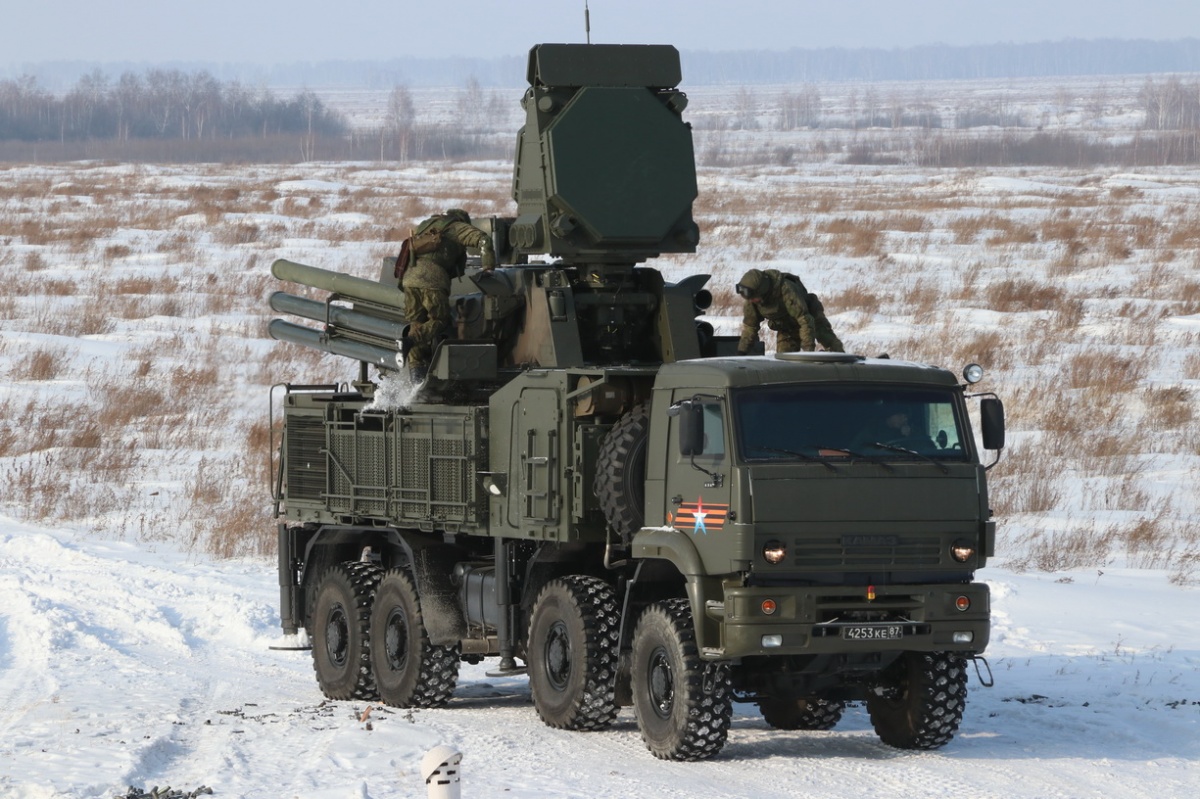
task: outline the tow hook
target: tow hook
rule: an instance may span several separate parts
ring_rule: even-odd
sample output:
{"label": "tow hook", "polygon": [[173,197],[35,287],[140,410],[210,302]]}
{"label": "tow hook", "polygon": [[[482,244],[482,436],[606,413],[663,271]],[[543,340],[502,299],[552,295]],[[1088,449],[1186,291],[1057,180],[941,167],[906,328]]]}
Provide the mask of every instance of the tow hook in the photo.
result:
{"label": "tow hook", "polygon": [[[985,657],[978,655],[974,655],[970,658],[974,664],[977,678],[982,686],[988,688],[994,687],[994,679],[990,665]],[[987,675],[985,680],[980,664],[986,671]]]}

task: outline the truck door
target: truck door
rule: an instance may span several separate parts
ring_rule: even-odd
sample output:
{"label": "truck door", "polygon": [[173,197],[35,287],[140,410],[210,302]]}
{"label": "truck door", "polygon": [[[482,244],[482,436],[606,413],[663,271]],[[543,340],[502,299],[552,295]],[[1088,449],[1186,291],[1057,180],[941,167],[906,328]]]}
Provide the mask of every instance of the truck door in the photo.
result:
{"label": "truck door", "polygon": [[[695,399],[681,396],[675,400],[692,399],[700,403],[703,432],[702,447],[697,454],[680,454],[680,417],[671,418],[667,456],[665,524],[691,536],[702,557],[709,561],[708,553],[731,550],[722,538],[726,533],[730,510],[732,453],[728,451],[728,415],[726,401],[717,397]],[[648,525],[658,522],[648,519]]]}

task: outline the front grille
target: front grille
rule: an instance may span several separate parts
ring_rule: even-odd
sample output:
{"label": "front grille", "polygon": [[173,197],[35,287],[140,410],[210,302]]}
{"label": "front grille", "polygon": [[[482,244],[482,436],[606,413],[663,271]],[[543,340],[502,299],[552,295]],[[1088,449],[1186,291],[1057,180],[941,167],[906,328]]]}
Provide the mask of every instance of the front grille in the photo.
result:
{"label": "front grille", "polygon": [[809,537],[795,538],[790,547],[793,557],[793,566],[799,569],[866,570],[890,567],[902,568],[935,567],[940,564],[942,547],[938,538],[910,536],[834,536],[814,539]]}

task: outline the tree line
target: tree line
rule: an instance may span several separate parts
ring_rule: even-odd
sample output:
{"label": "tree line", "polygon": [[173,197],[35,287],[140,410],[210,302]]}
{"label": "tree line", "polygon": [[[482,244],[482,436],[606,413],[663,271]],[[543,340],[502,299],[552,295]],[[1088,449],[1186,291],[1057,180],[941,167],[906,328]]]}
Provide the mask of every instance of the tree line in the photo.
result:
{"label": "tree line", "polygon": [[1187,38],[1170,41],[1100,39],[1096,40],[1073,39],[1032,43],[1002,43],[972,46],[930,45],[899,48],[798,48],[782,51],[681,52],[686,85],[739,84],[790,84],[817,81],[894,81],[979,79],[1108,74],[1181,73],[1200,71],[1200,38]]}
{"label": "tree line", "polygon": [[97,69],[81,78],[72,89],[60,97],[41,87],[33,76],[0,81],[0,141],[43,142],[76,142],[94,140],[213,140],[252,137],[267,138],[288,134],[315,137],[344,135],[348,126],[344,119],[308,90],[284,99],[265,89],[250,89],[235,81],[222,83],[205,70],[191,74],[178,70],[152,69],[143,74],[125,72],[114,82]]}

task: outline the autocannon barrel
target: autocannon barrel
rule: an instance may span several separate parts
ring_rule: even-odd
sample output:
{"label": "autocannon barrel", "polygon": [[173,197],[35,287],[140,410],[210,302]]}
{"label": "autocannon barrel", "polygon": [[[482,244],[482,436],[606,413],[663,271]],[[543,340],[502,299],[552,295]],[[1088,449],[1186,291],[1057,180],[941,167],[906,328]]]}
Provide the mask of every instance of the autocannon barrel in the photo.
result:
{"label": "autocannon barrel", "polygon": [[277,319],[269,323],[268,332],[271,338],[307,346],[321,351],[366,362],[388,369],[400,369],[399,351],[346,338],[330,337],[318,330]]}
{"label": "autocannon barrel", "polygon": [[269,299],[270,307],[277,312],[290,314],[312,320],[328,323],[337,327],[391,340],[399,340],[404,336],[405,323],[398,321],[393,321],[339,306],[299,297],[283,292],[274,292]]}
{"label": "autocannon barrel", "polygon": [[301,284],[335,293],[348,298],[361,300],[395,308],[399,310],[404,308],[404,295],[402,290],[378,282],[320,268],[297,263],[284,259],[278,259],[272,264],[271,273],[278,279]]}

